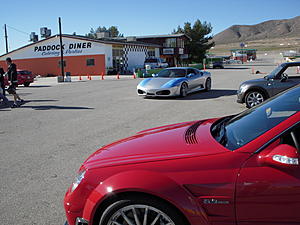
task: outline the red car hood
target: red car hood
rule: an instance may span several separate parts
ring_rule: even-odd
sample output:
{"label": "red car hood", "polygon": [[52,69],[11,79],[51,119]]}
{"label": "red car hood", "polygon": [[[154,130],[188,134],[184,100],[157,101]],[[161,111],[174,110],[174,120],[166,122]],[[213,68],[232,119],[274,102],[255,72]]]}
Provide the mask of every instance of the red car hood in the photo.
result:
{"label": "red car hood", "polygon": [[215,140],[211,135],[210,130],[211,124],[217,119],[210,119],[212,120],[186,122],[184,123],[174,124],[142,131],[131,137],[126,138],[108,145],[98,150],[85,161],[83,166],[88,169],[90,168],[137,163],[147,162],[151,161],[168,160],[173,159],[209,155],[222,153],[229,151],[218,143]]}

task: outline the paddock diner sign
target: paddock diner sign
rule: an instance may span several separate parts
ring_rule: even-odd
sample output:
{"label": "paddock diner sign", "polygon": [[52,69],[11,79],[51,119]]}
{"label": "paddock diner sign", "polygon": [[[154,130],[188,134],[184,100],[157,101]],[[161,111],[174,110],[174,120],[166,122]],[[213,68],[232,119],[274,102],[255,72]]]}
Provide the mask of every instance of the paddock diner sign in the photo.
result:
{"label": "paddock diner sign", "polygon": [[[92,47],[92,42],[76,42],[72,43],[67,43],[62,45],[64,55],[73,55],[82,54],[85,49],[91,49]],[[49,44],[51,43],[44,45],[37,45],[33,47],[33,49],[34,53],[38,54],[41,56],[59,56],[60,54],[60,44]]]}

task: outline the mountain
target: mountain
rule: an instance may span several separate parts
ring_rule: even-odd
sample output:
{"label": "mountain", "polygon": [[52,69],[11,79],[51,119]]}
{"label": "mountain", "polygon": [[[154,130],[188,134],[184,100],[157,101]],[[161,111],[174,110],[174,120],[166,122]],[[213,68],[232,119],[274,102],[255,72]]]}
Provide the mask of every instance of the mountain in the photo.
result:
{"label": "mountain", "polygon": [[254,25],[234,25],[223,31],[219,33],[214,36],[213,40],[217,44],[223,44],[239,42],[251,41],[256,40],[269,39],[287,37],[300,37],[300,16],[291,19],[277,20],[273,20],[267,21]]}

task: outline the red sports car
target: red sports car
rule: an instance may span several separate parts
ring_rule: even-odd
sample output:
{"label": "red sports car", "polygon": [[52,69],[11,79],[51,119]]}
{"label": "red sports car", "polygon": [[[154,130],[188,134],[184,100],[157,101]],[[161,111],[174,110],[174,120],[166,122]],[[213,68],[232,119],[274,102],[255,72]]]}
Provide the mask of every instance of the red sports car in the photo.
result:
{"label": "red sports car", "polygon": [[296,87],[285,92],[275,98],[270,99],[264,103],[239,114],[222,118],[181,123],[147,130],[140,132],[134,136],[115,142],[100,149],[90,156],[79,169],[78,176],[65,195],[64,203],[67,219],[66,224],[73,225],[213,225],[283,225],[300,224],[300,171],[299,160],[300,138],[300,87]]}

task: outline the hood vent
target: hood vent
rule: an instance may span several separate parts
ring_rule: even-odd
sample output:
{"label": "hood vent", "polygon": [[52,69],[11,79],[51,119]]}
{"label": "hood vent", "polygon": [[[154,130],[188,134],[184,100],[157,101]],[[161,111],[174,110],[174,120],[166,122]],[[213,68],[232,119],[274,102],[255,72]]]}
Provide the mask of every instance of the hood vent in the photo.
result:
{"label": "hood vent", "polygon": [[197,144],[198,142],[198,141],[196,137],[196,133],[197,129],[202,122],[200,121],[197,122],[188,128],[185,133],[185,140],[187,144]]}

